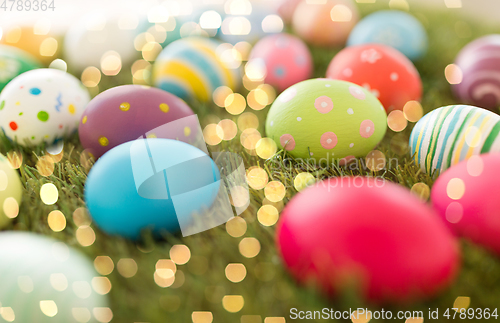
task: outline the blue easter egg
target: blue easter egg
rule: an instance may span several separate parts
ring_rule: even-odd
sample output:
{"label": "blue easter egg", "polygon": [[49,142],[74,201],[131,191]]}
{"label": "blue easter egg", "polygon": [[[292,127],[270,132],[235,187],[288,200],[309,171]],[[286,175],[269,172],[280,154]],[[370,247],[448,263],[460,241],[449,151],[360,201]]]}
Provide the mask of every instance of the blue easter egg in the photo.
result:
{"label": "blue easter egg", "polygon": [[101,229],[109,234],[122,236],[133,239],[139,239],[142,229],[151,229],[156,236],[165,231],[173,233],[192,225],[194,212],[201,212],[212,205],[218,193],[220,185],[220,173],[212,159],[202,151],[191,145],[176,140],[151,138],[152,139],[140,139],[122,144],[105,153],[92,168],[85,184],[85,200],[89,211],[94,221]]}
{"label": "blue easter egg", "polygon": [[428,44],[428,40],[426,32],[420,21],[410,14],[402,11],[394,10],[386,10],[376,12],[367,16],[358,23],[352,31],[348,39],[347,46],[371,43],[380,43],[395,48],[412,60],[418,59],[426,53]]}

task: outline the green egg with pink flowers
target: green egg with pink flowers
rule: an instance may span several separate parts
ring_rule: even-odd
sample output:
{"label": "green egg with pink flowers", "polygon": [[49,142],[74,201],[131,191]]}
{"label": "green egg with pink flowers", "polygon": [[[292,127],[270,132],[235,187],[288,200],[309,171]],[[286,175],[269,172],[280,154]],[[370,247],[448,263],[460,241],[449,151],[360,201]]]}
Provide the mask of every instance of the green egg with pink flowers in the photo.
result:
{"label": "green egg with pink flowers", "polygon": [[342,165],[357,157],[364,157],[377,146],[384,136],[387,129],[387,115],[382,105],[374,95],[366,89],[353,83],[343,81],[326,79],[312,79],[295,84],[280,94],[270,109],[266,122],[266,134],[276,142],[279,147],[285,150],[295,158],[304,160],[318,164],[328,164],[337,163]]}

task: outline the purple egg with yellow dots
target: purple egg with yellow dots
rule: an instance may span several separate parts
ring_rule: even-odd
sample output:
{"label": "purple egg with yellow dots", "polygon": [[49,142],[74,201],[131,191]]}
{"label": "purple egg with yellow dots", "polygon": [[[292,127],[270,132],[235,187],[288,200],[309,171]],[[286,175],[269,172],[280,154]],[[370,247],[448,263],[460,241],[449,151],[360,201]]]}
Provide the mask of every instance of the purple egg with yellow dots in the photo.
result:
{"label": "purple egg with yellow dots", "polygon": [[[190,116],[194,114],[190,107],[181,99],[170,93],[157,88],[138,85],[125,85],[106,90],[91,100],[84,112],[79,127],[80,140],[84,148],[97,158],[114,147],[126,142],[134,140],[146,135],[150,137],[156,136],[151,130],[180,119]],[[189,142],[189,138],[196,138],[196,125],[190,127],[187,123],[180,133],[176,132],[174,139]],[[189,119],[189,123],[198,119]]]}
{"label": "purple egg with yellow dots", "polygon": [[462,102],[497,111],[500,106],[500,34],[495,34],[482,37],[470,43],[461,50],[455,61],[455,65],[461,70],[462,77],[459,83],[453,85],[453,89],[456,95]]}

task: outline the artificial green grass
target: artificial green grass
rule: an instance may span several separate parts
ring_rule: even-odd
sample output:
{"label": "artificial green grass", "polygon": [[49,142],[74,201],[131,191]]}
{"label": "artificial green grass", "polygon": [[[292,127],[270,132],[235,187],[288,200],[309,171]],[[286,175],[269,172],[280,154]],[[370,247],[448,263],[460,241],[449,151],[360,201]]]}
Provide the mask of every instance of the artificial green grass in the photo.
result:
{"label": "artificial green grass", "polygon": [[[155,240],[147,231],[141,243],[137,243],[118,237],[108,236],[92,224],[97,239],[91,246],[83,247],[77,242],[75,235],[77,227],[71,214],[79,207],[84,207],[83,189],[89,165],[82,165],[80,156],[82,149],[76,137],[65,142],[63,159],[55,165],[54,175],[42,177],[35,167],[37,156],[44,156],[44,147],[29,149],[20,147],[3,138],[0,149],[3,154],[16,149],[23,152],[23,164],[20,170],[24,187],[23,200],[19,215],[6,230],[24,230],[41,233],[62,241],[84,252],[92,262],[97,256],[108,255],[115,263],[115,270],[107,276],[113,284],[109,296],[114,316],[113,322],[125,323],[132,322],[191,322],[193,311],[212,311],[214,322],[233,323],[264,322],[266,317],[285,317],[288,323],[290,307],[305,310],[320,310],[325,307],[340,310],[362,307],[380,311],[380,306],[365,303],[350,289],[334,299],[324,297],[312,288],[299,286],[289,277],[281,263],[274,241],[275,227],[265,227],[257,221],[256,214],[264,198],[263,190],[251,190],[251,205],[242,216],[247,222],[246,234],[237,238],[230,236],[223,225],[200,234],[184,238],[179,235],[170,235],[161,240]],[[416,63],[424,84],[424,96],[422,102],[425,112],[456,102],[444,77],[444,67],[452,62],[459,49],[475,38],[495,31],[473,22],[457,18],[451,10],[437,13],[427,11],[411,10],[427,27],[430,40],[428,55]],[[392,164],[391,168],[374,173],[366,170],[353,171],[348,168],[316,168],[309,166],[305,170],[293,163],[285,165],[283,160],[287,157],[283,151],[279,152],[270,160],[263,160],[245,153],[237,137],[231,142],[222,144],[222,148],[241,153],[247,166],[258,165],[268,170],[270,179],[279,180],[287,187],[285,204],[297,193],[293,185],[295,175],[306,170],[319,179],[347,174],[380,176],[410,188],[416,183],[422,182],[432,186],[433,178],[420,172],[412,160],[406,143],[411,130],[410,125],[404,132],[396,134],[390,130],[378,148],[389,158],[397,158],[398,165]],[[452,306],[458,296],[470,296],[472,308],[496,308],[500,299],[500,259],[481,248],[463,241],[462,271],[452,286],[434,299],[388,309],[421,310],[427,317],[428,309],[439,308],[441,313]],[[160,259],[169,258],[169,250],[174,243],[188,245],[192,256],[187,264],[178,266],[177,282],[169,288],[161,288],[154,281],[155,264]],[[338,50],[311,48],[315,64],[314,77],[323,77],[329,62]],[[216,106],[192,103],[193,110],[197,111],[204,126],[215,117],[237,119]],[[244,258],[238,248],[239,242],[246,237],[255,237],[261,244],[260,254],[253,258]],[[39,193],[42,184],[52,182],[59,189],[59,200],[55,205],[47,206],[41,201]],[[67,219],[67,227],[61,232],[55,233],[48,227],[47,216],[55,208],[64,213]],[[226,279],[225,268],[230,263],[243,263],[247,271],[245,279],[237,284]],[[131,278],[124,278],[116,268],[117,262],[123,258],[133,258],[139,267],[137,273]],[[105,77],[100,84],[101,91],[113,86],[131,83],[129,68],[123,68],[123,72],[116,77]],[[244,307],[236,313],[230,313],[222,306],[223,295],[241,295],[244,299]],[[254,113],[259,116],[261,133],[268,108]],[[361,5],[364,14],[381,7],[376,5]],[[453,321],[441,317],[439,321]],[[431,321],[425,316],[425,322]]]}

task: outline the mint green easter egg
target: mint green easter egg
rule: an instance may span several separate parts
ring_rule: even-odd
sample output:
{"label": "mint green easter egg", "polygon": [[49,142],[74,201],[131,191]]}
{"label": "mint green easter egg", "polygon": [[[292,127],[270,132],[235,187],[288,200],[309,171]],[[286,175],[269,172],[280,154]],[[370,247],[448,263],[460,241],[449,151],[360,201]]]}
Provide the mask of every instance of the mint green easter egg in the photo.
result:
{"label": "mint green easter egg", "polygon": [[19,213],[19,207],[22,197],[22,184],[17,170],[12,168],[8,160],[4,155],[0,154],[0,229],[2,229],[8,225]]}
{"label": "mint green easter egg", "polygon": [[12,46],[4,45],[0,45],[0,91],[14,78],[19,75],[27,71],[38,68],[42,67],[41,63],[37,61],[37,59],[30,54],[18,48]]}
{"label": "mint green easter egg", "polygon": [[283,148],[295,157],[321,164],[330,164],[336,161],[342,163],[355,157],[365,157],[384,137],[387,127],[387,118],[385,110],[376,97],[364,88],[349,82],[326,79],[312,79],[293,85],[278,96],[269,111],[266,122],[266,130],[267,136],[273,139],[279,147]]}

